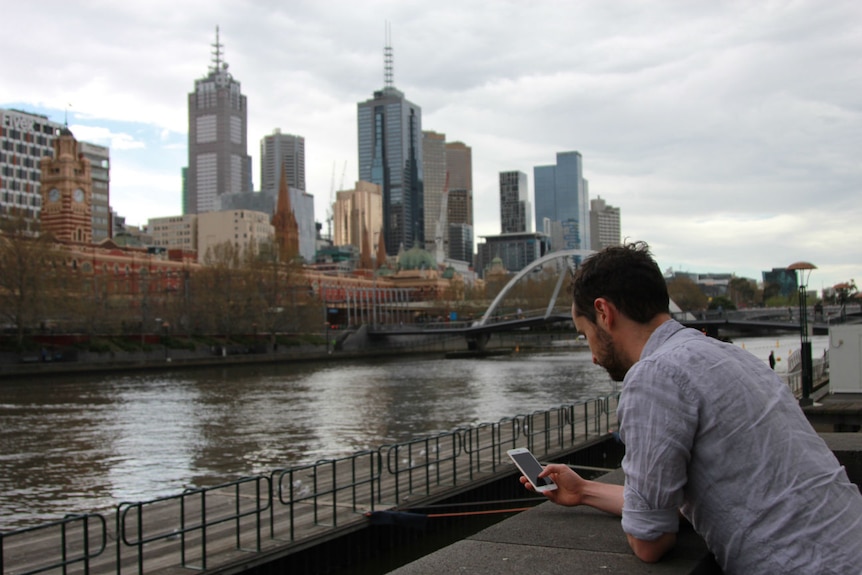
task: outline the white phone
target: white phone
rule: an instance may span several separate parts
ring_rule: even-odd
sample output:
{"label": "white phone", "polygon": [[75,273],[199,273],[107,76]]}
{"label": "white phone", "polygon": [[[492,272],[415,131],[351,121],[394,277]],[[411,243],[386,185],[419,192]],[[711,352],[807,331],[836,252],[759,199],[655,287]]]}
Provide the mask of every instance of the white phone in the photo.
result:
{"label": "white phone", "polygon": [[526,448],[517,448],[506,451],[518,468],[534,487],[537,492],[543,492],[557,489],[557,485],[548,477],[539,479],[538,475],[543,471],[543,467],[530,451]]}

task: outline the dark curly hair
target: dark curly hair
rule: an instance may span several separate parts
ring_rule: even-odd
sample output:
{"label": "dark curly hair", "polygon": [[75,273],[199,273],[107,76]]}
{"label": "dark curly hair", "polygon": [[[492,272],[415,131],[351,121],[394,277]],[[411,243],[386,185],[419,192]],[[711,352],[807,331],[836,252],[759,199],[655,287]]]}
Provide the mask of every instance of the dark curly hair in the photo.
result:
{"label": "dark curly hair", "polygon": [[621,312],[634,321],[644,324],[652,320],[657,314],[669,312],[669,297],[665,280],[646,243],[640,241],[618,246],[608,247],[590,256],[575,270],[570,287],[576,314],[580,317],[585,317],[592,322],[596,322],[594,303],[597,298],[605,298],[614,304]]}

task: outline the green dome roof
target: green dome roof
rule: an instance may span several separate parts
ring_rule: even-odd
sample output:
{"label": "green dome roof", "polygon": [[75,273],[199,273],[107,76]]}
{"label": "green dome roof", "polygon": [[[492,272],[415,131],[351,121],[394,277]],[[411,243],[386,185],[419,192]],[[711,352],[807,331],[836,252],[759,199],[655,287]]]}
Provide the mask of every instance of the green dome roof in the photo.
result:
{"label": "green dome roof", "polygon": [[436,269],[436,261],[432,255],[427,251],[416,246],[414,246],[407,251],[401,254],[398,261],[399,269],[403,270]]}

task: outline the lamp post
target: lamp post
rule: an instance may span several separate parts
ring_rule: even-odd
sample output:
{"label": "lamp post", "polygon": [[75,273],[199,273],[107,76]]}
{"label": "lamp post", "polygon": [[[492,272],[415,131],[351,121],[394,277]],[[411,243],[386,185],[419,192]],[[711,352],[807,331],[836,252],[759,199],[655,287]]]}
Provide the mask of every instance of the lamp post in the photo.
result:
{"label": "lamp post", "polygon": [[795,262],[786,269],[798,271],[800,337],[801,349],[800,347],[801,369],[802,393],[800,405],[805,406],[814,404],[811,396],[813,389],[813,379],[812,350],[808,332],[808,325],[806,295],[807,281],[810,277],[811,270],[816,269],[816,266],[808,262]]}

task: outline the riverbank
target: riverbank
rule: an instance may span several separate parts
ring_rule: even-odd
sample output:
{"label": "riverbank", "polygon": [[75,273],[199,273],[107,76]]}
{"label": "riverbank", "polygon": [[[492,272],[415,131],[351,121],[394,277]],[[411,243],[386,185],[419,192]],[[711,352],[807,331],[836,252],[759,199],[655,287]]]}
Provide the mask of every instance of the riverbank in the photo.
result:
{"label": "riverbank", "polygon": [[[192,349],[171,347],[157,343],[149,343],[141,348],[130,350],[115,349],[96,351],[68,346],[64,348],[53,347],[25,352],[0,352],[0,379],[44,375],[76,374],[113,372],[171,370],[203,367],[338,360],[409,355],[436,355],[456,357],[469,351],[465,338],[451,335],[401,336],[386,342],[375,342],[362,346],[350,345],[351,332],[342,332],[330,342],[310,343],[306,342],[289,345],[267,345],[227,344],[197,345]],[[510,333],[497,333],[492,336],[484,350],[490,355],[542,351],[556,351],[585,348],[583,343],[573,338],[571,332],[558,331],[538,332],[519,331]]]}

